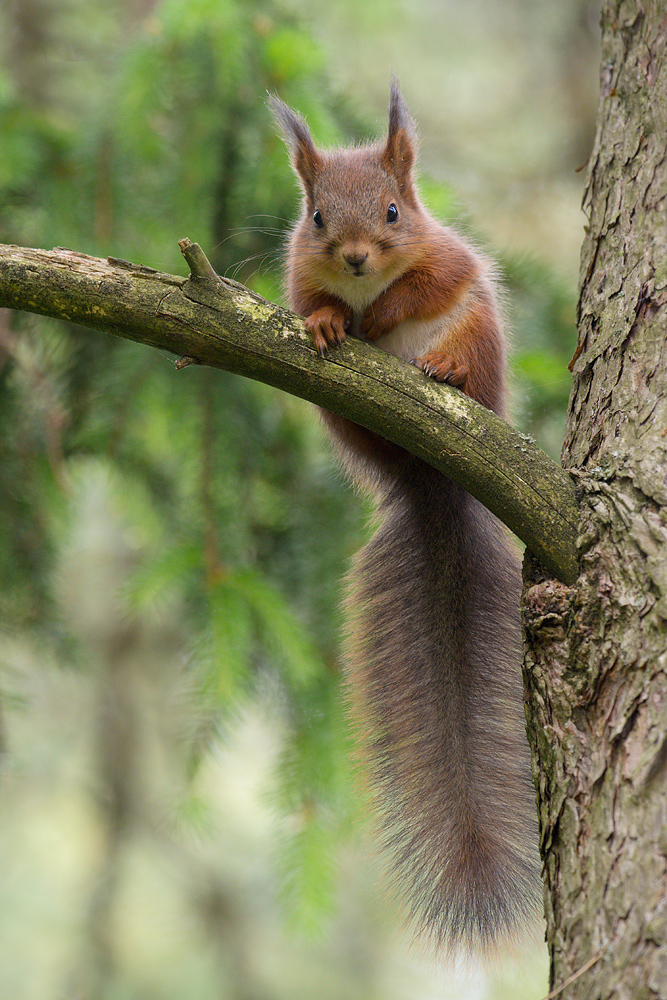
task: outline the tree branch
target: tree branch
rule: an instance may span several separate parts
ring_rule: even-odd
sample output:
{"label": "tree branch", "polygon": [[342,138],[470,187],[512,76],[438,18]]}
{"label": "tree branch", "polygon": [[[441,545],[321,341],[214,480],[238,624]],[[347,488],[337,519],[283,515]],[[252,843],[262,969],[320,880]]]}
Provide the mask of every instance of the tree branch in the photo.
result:
{"label": "tree branch", "polygon": [[114,258],[103,260],[60,248],[52,252],[0,245],[0,306],[48,315],[173,352],[181,357],[178,367],[197,362],[263,381],[352,419],[413,452],[467,489],[519,536],[548,569],[567,584],[576,580],[577,503],[572,479],[528,439],[485,408],[453,388],[432,382],[415,368],[367,344],[351,339],[322,359],[315,350],[300,318],[252,293],[242,285],[216,276],[199,246],[183,239],[179,244],[192,272],[188,280]]}

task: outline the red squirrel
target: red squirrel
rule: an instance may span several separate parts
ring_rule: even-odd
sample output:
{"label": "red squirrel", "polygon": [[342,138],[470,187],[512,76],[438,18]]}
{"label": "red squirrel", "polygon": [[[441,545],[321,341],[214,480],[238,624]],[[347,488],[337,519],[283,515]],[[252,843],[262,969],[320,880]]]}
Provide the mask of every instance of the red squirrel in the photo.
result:
{"label": "red squirrel", "polygon": [[[516,937],[535,919],[541,897],[535,800],[523,714],[519,612],[520,575],[518,557],[497,519],[463,489],[406,451],[346,419],[324,411],[323,416],[352,478],[377,496],[379,524],[375,534],[357,556],[348,580],[348,675],[354,713],[375,790],[384,838],[419,929],[445,949],[487,950]],[[316,148],[305,120],[275,96],[269,101],[303,189],[303,210],[288,243],[286,274],[291,307],[302,316],[318,351],[324,355],[351,334],[417,366],[427,376],[454,386],[504,416],[506,347],[490,267],[463,239],[431,217],[419,201],[413,177],[416,154],[415,125],[395,80],[390,93],[388,137],[370,145],[330,150]]]}

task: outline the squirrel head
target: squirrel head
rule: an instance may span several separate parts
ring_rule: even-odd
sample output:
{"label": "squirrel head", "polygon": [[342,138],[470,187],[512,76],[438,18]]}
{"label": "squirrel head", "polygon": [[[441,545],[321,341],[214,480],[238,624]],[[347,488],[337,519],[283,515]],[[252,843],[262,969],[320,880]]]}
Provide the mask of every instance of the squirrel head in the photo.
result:
{"label": "squirrel head", "polygon": [[385,285],[404,271],[419,254],[419,234],[426,218],[419,203],[413,180],[413,169],[417,154],[416,127],[401,93],[398,82],[394,78],[391,89],[387,138],[373,144],[339,149],[323,150],[316,147],[304,118],[275,96],[269,98],[272,113],[290,152],[293,166],[304,191],[304,210],[292,240],[292,261],[317,274],[322,284],[349,301],[344,288],[361,278],[375,277],[376,281],[367,281],[367,294],[377,293],[377,282]]}
{"label": "squirrel head", "polygon": [[[402,96],[398,80],[394,78],[391,85],[389,109],[389,126],[386,140],[382,143],[360,148],[364,152],[372,151],[379,154],[378,165],[394,178],[402,191],[412,188],[412,171],[416,158],[417,148],[415,123]],[[293,167],[303,185],[307,195],[311,192],[324,168],[324,160],[333,154],[316,149],[306,120],[275,95],[269,95],[269,105],[275,121],[292,156]]]}

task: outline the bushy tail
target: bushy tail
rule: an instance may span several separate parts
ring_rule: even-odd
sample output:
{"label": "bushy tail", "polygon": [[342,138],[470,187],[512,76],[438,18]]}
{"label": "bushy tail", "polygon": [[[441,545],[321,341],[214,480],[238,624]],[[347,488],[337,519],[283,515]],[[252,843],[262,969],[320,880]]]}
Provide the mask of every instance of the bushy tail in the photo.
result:
{"label": "bushy tail", "polygon": [[380,504],[380,527],[358,555],[350,577],[349,595],[351,683],[355,713],[370,764],[384,831],[398,880],[406,890],[417,925],[447,949],[486,950],[512,937],[534,919],[541,899],[534,790],[530,776],[522,697],[518,562],[498,521],[470,495],[429,467],[416,460],[409,462]]}

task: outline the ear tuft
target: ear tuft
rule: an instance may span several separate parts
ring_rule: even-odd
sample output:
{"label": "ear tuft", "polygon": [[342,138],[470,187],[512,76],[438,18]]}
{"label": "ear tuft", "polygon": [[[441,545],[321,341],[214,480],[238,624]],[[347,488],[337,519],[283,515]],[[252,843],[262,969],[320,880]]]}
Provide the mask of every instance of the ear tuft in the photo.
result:
{"label": "ear tuft", "polygon": [[304,118],[293,110],[279,98],[275,95],[269,93],[268,100],[269,106],[275,122],[291,154],[293,166],[302,181],[307,192],[312,194],[312,188],[321,166],[321,158],[315,146],[308,126]]}
{"label": "ear tuft", "polygon": [[410,139],[415,138],[416,132],[416,124],[410,113],[406,103],[402,95],[398,78],[394,75],[391,81],[389,111],[389,132],[396,131],[399,129],[404,129]]}
{"label": "ear tuft", "polygon": [[382,165],[390,173],[394,175],[402,191],[411,184],[411,171],[416,159],[417,146],[416,133],[416,125],[402,96],[398,79],[393,77],[391,83],[389,110],[389,124],[387,140],[381,158]]}

